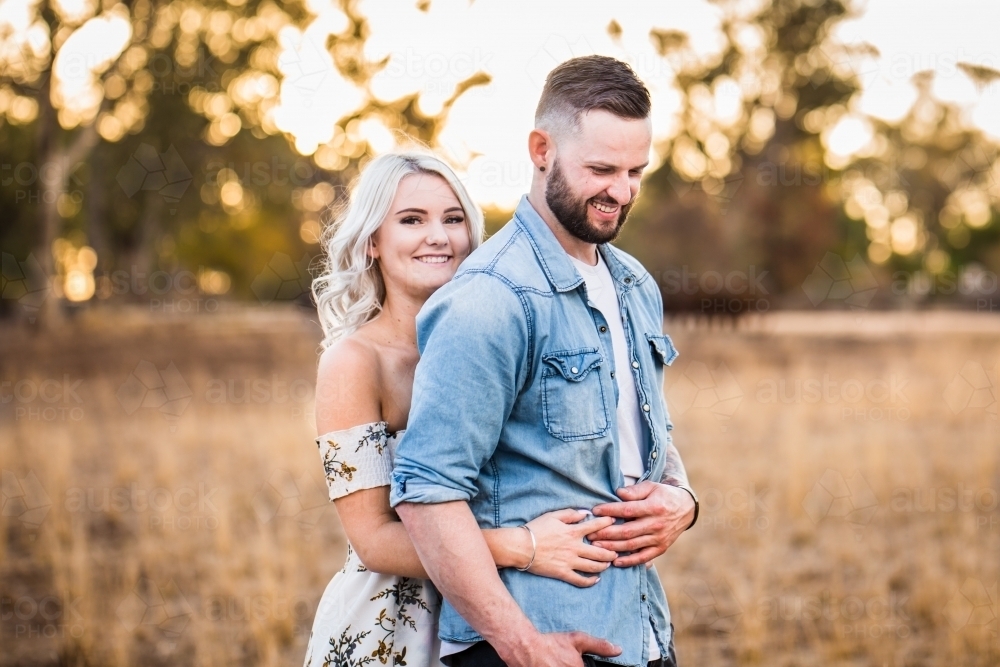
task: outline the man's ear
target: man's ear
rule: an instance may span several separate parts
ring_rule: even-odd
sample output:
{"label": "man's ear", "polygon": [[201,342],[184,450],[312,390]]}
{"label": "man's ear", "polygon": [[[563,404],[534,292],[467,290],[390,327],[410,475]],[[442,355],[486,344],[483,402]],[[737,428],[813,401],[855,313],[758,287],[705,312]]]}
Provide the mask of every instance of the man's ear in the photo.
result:
{"label": "man's ear", "polygon": [[536,169],[541,171],[545,171],[549,169],[553,157],[554,145],[551,135],[546,131],[535,127],[529,134],[528,141],[529,156]]}

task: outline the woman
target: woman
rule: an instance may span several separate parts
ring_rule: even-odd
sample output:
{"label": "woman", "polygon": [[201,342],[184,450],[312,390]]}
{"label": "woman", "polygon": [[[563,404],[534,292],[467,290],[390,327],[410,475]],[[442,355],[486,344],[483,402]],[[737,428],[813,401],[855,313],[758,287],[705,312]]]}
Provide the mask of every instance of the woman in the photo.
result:
{"label": "woman", "polygon": [[[375,663],[423,667],[440,665],[437,631],[439,600],[403,526],[389,504],[390,475],[395,444],[406,425],[415,366],[418,360],[415,317],[427,298],[454,275],[461,261],[480,244],[483,233],[482,215],[449,167],[434,157],[421,154],[386,154],[371,161],[360,176],[349,205],[325,238],[326,270],[313,286],[325,339],[317,378],[317,438],[330,492],[349,541],[347,562],[326,588],[316,615],[304,665],[350,667]],[[618,554],[585,543],[583,537],[614,522],[608,517],[582,522],[587,513],[569,509],[545,514],[520,527],[483,530],[483,534],[498,567],[515,567],[580,586],[592,586],[602,572]]]}

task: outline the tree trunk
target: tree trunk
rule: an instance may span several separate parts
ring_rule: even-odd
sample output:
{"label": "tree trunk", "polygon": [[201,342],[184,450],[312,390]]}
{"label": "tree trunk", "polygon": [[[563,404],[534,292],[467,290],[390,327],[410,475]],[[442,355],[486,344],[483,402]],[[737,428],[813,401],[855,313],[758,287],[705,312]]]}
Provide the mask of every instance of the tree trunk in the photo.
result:
{"label": "tree trunk", "polygon": [[76,129],[68,146],[64,146],[60,140],[63,133],[59,124],[56,112],[52,107],[50,94],[51,76],[44,82],[38,98],[39,106],[38,133],[36,137],[36,155],[43,160],[38,170],[41,190],[39,219],[33,252],[50,286],[49,294],[42,303],[39,313],[39,324],[44,329],[56,329],[62,322],[61,300],[51,288],[57,275],[52,249],[52,244],[61,231],[61,219],[58,209],[59,196],[68,190],[69,180],[79,163],[87,158],[99,139],[94,123]]}
{"label": "tree trunk", "polygon": [[130,282],[135,285],[142,292],[131,294],[132,300],[144,301],[150,298],[150,290],[154,287],[150,281],[150,275],[154,268],[153,258],[155,251],[156,240],[159,236],[164,200],[162,195],[156,191],[146,191],[141,214],[136,223],[138,228],[134,237],[134,242],[127,254],[127,268],[131,277]]}
{"label": "tree trunk", "polygon": [[113,253],[106,223],[107,209],[107,197],[105,189],[105,181],[100,177],[105,171],[105,165],[106,161],[101,151],[96,151],[89,162],[90,172],[90,177],[85,187],[85,214],[86,234],[88,243],[96,253],[98,258],[97,273],[103,269],[111,270],[113,262]]}

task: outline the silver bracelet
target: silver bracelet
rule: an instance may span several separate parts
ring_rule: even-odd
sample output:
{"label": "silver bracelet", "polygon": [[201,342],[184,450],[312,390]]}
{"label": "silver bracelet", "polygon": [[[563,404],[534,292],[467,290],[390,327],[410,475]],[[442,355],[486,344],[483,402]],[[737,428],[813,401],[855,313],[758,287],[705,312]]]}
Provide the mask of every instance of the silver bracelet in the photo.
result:
{"label": "silver bracelet", "polygon": [[523,568],[515,568],[518,570],[523,572],[529,570],[534,561],[537,549],[537,545],[535,535],[527,524],[523,524],[519,527],[526,529],[531,537],[532,549],[532,554],[528,564]]}

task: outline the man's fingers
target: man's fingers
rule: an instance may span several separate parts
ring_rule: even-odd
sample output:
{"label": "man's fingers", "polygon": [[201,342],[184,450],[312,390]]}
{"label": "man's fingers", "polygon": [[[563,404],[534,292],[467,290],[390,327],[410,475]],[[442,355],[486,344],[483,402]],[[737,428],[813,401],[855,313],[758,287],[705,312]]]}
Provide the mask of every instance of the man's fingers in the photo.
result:
{"label": "man's fingers", "polygon": [[645,499],[656,487],[652,482],[644,481],[633,485],[619,488],[616,492],[619,497],[629,501]]}
{"label": "man's fingers", "polygon": [[571,632],[570,637],[571,641],[575,647],[581,654],[588,653],[604,657],[613,657],[621,654],[621,648],[606,640],[597,638],[581,632]]}
{"label": "man's fingers", "polygon": [[612,517],[598,517],[593,519],[581,522],[577,524],[579,535],[582,537],[589,535],[592,533],[612,525],[616,520]]}
{"label": "man's fingers", "polygon": [[582,545],[578,555],[583,558],[593,561],[604,562],[611,562],[618,557],[617,551],[606,548],[593,545]]}
{"label": "man's fingers", "polygon": [[612,550],[616,552],[637,551],[640,549],[658,544],[659,540],[655,535],[643,535],[628,540],[614,541],[602,541],[595,545],[603,549]]}
{"label": "man's fingers", "polygon": [[608,516],[627,519],[646,515],[650,513],[648,504],[643,500],[637,500],[633,501],[626,501],[615,503],[607,503],[598,505],[593,508],[593,512],[595,516]]}
{"label": "man's fingers", "polygon": [[656,547],[647,547],[633,554],[618,559],[613,563],[615,567],[629,567],[649,562],[666,551]]}
{"label": "man's fingers", "polygon": [[630,539],[643,535],[656,532],[657,522],[652,519],[645,518],[609,526],[588,536],[590,543],[612,541],[618,541]]}

